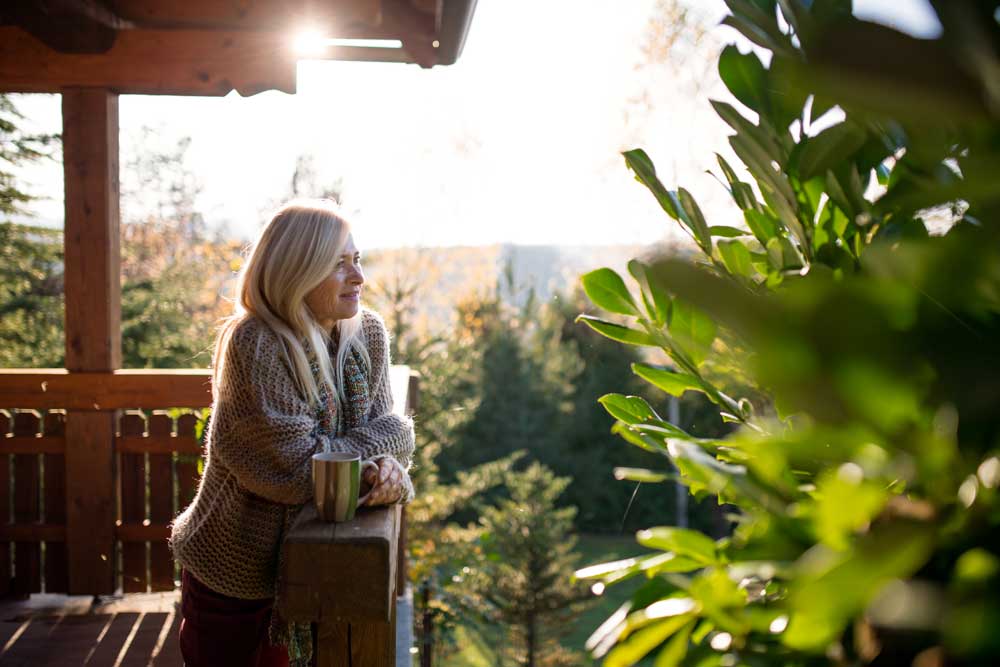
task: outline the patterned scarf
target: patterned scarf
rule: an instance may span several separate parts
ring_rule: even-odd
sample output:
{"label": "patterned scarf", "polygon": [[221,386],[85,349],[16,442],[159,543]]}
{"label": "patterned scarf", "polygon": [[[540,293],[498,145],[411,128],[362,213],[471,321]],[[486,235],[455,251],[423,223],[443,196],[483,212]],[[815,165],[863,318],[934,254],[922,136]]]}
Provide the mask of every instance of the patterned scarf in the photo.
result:
{"label": "patterned scarf", "polygon": [[[318,426],[314,434],[338,437],[349,430],[366,424],[371,404],[367,375],[361,354],[352,349],[345,359],[344,376],[346,403],[339,411],[330,386],[322,380],[318,363],[313,354],[310,358],[310,366],[319,389],[320,402],[317,410]],[[284,548],[279,551],[278,572],[276,583],[275,600],[269,627],[269,639],[272,645],[283,645],[287,647],[290,667],[309,667],[313,654],[313,643],[310,623],[291,622],[283,620],[278,612],[278,597],[281,585],[280,578],[283,567]],[[282,544],[303,505],[287,507],[281,537]],[[336,351],[337,343],[336,336],[331,347]]]}

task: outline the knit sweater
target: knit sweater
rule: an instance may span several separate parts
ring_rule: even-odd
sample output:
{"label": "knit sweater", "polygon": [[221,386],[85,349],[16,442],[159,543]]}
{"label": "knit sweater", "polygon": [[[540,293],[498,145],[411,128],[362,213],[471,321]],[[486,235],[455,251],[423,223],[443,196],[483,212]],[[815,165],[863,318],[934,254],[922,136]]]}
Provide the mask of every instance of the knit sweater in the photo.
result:
{"label": "knit sweater", "polygon": [[[169,543],[176,561],[211,589],[228,596],[244,599],[273,598],[286,508],[312,500],[311,455],[324,451],[358,453],[363,460],[394,456],[407,470],[415,446],[412,420],[394,414],[389,378],[388,336],[382,319],[369,310],[362,311],[363,336],[371,362],[368,381],[371,404],[366,424],[338,435],[324,433],[319,424],[317,410],[296,387],[277,335],[264,322],[249,316],[233,331],[227,355],[227,369],[223,386],[218,387],[207,432],[204,472],[195,499],[173,522]],[[407,478],[403,501],[408,501],[414,493]]]}

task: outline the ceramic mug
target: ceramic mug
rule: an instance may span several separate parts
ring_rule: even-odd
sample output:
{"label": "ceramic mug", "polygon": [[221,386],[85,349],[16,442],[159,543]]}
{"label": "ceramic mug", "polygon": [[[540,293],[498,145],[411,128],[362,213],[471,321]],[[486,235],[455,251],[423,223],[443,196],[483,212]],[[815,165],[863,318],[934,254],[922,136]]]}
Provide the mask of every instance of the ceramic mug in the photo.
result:
{"label": "ceramic mug", "polygon": [[362,461],[360,455],[341,452],[325,452],[312,456],[312,473],[314,492],[314,501],[321,520],[339,522],[349,521],[353,519],[358,506],[363,505],[372,491],[359,498],[359,494],[362,470],[368,467],[378,470],[378,466],[370,461]]}

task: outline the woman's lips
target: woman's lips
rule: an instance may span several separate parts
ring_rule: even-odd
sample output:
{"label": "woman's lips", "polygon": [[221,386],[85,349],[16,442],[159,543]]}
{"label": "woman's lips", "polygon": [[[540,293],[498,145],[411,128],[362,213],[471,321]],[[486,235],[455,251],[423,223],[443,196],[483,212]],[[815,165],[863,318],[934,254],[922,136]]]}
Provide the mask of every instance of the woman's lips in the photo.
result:
{"label": "woman's lips", "polygon": [[343,294],[341,294],[341,298],[347,300],[351,300],[355,301],[359,300],[360,292],[354,292]]}

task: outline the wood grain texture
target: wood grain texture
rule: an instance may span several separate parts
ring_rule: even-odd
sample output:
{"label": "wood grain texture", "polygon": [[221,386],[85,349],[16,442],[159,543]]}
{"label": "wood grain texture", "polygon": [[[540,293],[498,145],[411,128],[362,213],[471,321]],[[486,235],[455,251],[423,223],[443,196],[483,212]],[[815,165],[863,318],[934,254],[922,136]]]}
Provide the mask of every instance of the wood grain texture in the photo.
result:
{"label": "wood grain texture", "polygon": [[[10,502],[10,488],[9,481],[11,456],[0,451],[0,528],[9,524],[11,507]],[[10,541],[6,539],[0,539],[0,596],[6,596],[10,594],[12,569],[11,568],[11,548]],[[7,411],[0,411],[0,437],[6,437],[10,431],[12,421]]]}
{"label": "wood grain texture", "polygon": [[67,522],[66,533],[69,557],[69,593],[97,595],[114,593],[114,581],[116,500],[115,483],[115,459],[113,451],[114,421],[112,413],[70,411],[67,416],[66,433],[66,470]]}
{"label": "wood grain texture", "polygon": [[[65,296],[66,368],[71,371],[109,371],[121,366],[120,259],[119,198],[118,96],[100,88],[65,88],[62,95],[65,202]],[[1,54],[9,45],[0,46]]]}
{"label": "wood grain texture", "polygon": [[61,369],[24,370],[18,369],[2,369],[0,373],[0,405],[39,409],[57,408],[79,410],[144,409],[159,409],[173,407],[202,408],[211,405],[211,372],[207,370],[117,370],[91,373],[79,372],[70,373]]}
{"label": "wood grain texture", "polygon": [[109,4],[117,15],[142,27],[253,30],[278,29],[284,31],[310,26],[329,34],[335,27],[337,36],[343,36],[341,30],[355,26],[355,30],[379,24],[382,6],[380,0],[256,0],[252,2],[234,2],[230,0],[201,0],[195,3],[172,0],[109,0]]}
{"label": "wood grain texture", "polygon": [[[14,522],[18,524],[36,524],[40,522],[41,515],[40,508],[40,460],[38,454],[19,454],[14,456]],[[15,545],[14,562],[15,575],[13,589],[14,595],[25,596],[41,591],[41,542],[27,541],[16,541]],[[14,414],[13,434],[17,437],[32,437],[40,432],[41,425],[39,417],[34,411],[20,411]]]}
{"label": "wood grain texture", "polygon": [[[148,455],[149,475],[149,520],[153,525],[169,523],[173,517],[174,498],[173,457],[170,453],[152,453]],[[174,589],[174,563],[167,543],[161,540],[149,542],[150,569],[149,574],[149,583],[151,591],[169,591]],[[173,428],[173,420],[167,414],[153,414],[148,421],[149,437],[170,438]]]}
{"label": "wood grain texture", "polygon": [[197,30],[131,30],[119,32],[111,49],[101,54],[77,54],[54,51],[19,27],[0,27],[0,90],[12,92],[58,92],[69,87],[80,89],[106,89],[125,94],[151,94],[223,96],[234,90],[245,96],[272,89],[288,93],[295,93],[296,57],[292,35],[280,32]]}
{"label": "wood grain texture", "polygon": [[[189,454],[179,453],[175,465],[177,479],[178,491],[174,514],[178,513],[187,507],[194,498],[199,481],[198,465],[193,453]],[[197,448],[196,454],[200,456],[202,452],[196,438],[197,417],[192,414],[183,414],[177,420],[177,440],[189,440],[195,443]]]}
{"label": "wood grain texture", "polygon": [[[46,541],[44,559],[44,585],[46,593],[65,593],[68,589],[68,557],[65,541],[66,502],[65,467],[65,455],[61,453],[48,453],[43,456],[44,472],[44,522],[53,525],[61,525],[63,529],[62,539],[58,541]],[[48,439],[57,439],[65,445],[65,413],[50,412],[44,416],[44,432]]]}
{"label": "wood grain texture", "polygon": [[285,540],[285,570],[283,578],[282,613],[292,620],[322,620],[388,622],[395,604],[395,593],[399,520],[399,506],[361,509],[353,521],[338,524],[322,522],[318,519],[315,507],[310,504],[303,509]]}
{"label": "wood grain texture", "polygon": [[[144,454],[120,453],[120,488],[119,492],[120,504],[120,520],[127,524],[142,524],[146,518],[146,463]],[[147,592],[147,544],[143,542],[122,542],[122,584],[124,593]],[[146,422],[142,414],[130,413],[122,415],[119,421],[119,431],[123,436],[142,437],[146,429]]]}

